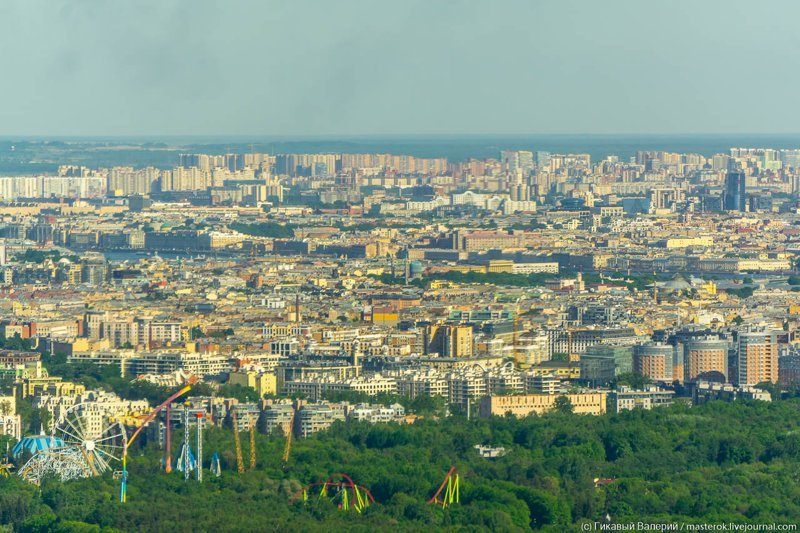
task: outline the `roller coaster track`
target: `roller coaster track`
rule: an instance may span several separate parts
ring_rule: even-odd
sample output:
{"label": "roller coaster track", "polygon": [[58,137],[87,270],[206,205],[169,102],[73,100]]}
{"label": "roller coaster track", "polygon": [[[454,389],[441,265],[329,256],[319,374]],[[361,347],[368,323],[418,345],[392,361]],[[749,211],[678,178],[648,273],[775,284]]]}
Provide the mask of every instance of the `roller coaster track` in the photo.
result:
{"label": "roller coaster track", "polygon": [[430,504],[440,505],[445,508],[460,502],[459,485],[460,478],[455,466],[452,466],[445,477],[438,489],[428,502]]}

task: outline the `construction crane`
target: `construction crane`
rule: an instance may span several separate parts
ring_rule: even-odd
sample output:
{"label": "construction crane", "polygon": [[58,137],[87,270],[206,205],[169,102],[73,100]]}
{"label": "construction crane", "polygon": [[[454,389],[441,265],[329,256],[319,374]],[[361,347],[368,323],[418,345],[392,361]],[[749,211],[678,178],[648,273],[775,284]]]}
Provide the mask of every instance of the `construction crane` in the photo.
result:
{"label": "construction crane", "polygon": [[256,466],[256,449],[255,426],[255,420],[250,425],[249,431],[250,433],[250,470],[255,470]]}
{"label": "construction crane", "polygon": [[290,454],[293,435],[294,420],[295,412],[293,409],[289,424],[289,430],[287,434],[282,459],[284,463],[288,462]]}
{"label": "construction crane", "polygon": [[237,468],[237,472],[241,475],[244,471],[244,465],[241,444],[238,428],[238,423],[237,418],[236,411],[234,408],[232,411],[232,420],[234,436],[236,454]]}

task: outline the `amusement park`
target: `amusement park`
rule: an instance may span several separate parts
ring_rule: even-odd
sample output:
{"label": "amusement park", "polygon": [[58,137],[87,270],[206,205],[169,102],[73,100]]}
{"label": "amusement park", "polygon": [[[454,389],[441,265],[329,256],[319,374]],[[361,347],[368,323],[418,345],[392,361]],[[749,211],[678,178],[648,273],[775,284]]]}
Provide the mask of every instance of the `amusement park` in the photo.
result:
{"label": "amusement park", "polygon": [[[100,402],[81,402],[61,411],[52,422],[50,431],[42,427],[39,434],[24,436],[11,447],[9,440],[0,462],[0,488],[14,478],[43,491],[52,489],[55,485],[90,487],[93,482],[104,488],[114,487],[116,505],[121,509],[137,505],[136,495],[153,483],[154,477],[163,476],[189,485],[230,483],[227,479],[245,477],[259,470],[276,473],[285,479],[279,496],[289,508],[309,508],[337,510],[345,515],[365,513],[379,501],[369,488],[347,473],[333,471],[316,477],[307,471],[303,459],[309,450],[302,450],[303,457],[295,458],[293,452],[298,445],[294,436],[295,416],[289,422],[287,431],[266,437],[257,430],[257,420],[238,412],[234,404],[226,420],[216,420],[201,407],[194,405],[188,395],[194,385],[193,380],[136,420],[122,419]],[[439,482],[430,485],[428,496],[421,499],[429,507],[445,510],[460,503],[461,477],[455,465],[442,470]],[[385,487],[379,487],[380,497],[392,497]]]}

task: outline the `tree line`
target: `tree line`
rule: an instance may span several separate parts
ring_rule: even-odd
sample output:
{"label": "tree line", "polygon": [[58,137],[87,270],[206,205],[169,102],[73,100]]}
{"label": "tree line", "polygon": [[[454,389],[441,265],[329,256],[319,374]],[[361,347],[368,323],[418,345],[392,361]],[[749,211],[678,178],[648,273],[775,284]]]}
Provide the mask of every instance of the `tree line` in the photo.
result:
{"label": "tree line", "polygon": [[[238,475],[231,429],[208,427],[204,448],[206,469],[212,452],[219,452],[223,473],[218,479],[206,471],[204,484],[161,472],[162,453],[156,443],[143,440],[130,453],[129,503],[118,503],[118,482],[110,475],[65,483],[45,479],[40,490],[14,477],[0,480],[0,522],[20,531],[206,531],[303,531],[324,529],[413,531],[468,530],[561,532],[574,530],[578,524],[609,519],[615,522],[758,523],[799,523],[800,515],[800,462],[799,399],[776,402],[712,402],[694,407],[678,404],[649,411],[638,410],[595,417],[570,414],[569,409],[521,419],[505,416],[468,420],[464,416],[424,417],[409,425],[336,422],[330,429],[293,442],[289,463],[282,463],[283,435],[256,435],[257,468]],[[307,503],[292,500],[305,485],[322,481],[335,472],[346,472],[358,483],[369,488],[377,501],[360,515],[342,511],[333,503],[312,491]],[[461,503],[445,509],[427,503],[453,464],[461,475]],[[506,447],[507,454],[494,460],[482,458],[473,447],[477,444]],[[243,454],[249,454],[249,439],[242,438]]]}

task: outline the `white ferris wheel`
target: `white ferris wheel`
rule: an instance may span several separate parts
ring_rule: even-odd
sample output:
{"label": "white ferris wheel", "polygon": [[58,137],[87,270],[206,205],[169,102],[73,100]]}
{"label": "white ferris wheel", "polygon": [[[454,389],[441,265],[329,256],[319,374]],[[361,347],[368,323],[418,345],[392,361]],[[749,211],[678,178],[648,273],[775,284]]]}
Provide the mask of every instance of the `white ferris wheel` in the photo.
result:
{"label": "white ferris wheel", "polygon": [[24,479],[38,485],[43,478],[51,476],[64,481],[74,479],[98,476],[109,470],[113,471],[122,458],[126,437],[125,428],[107,407],[95,402],[83,402],[70,407],[61,414],[54,426],[53,432],[44,446],[33,455],[17,473]]}

